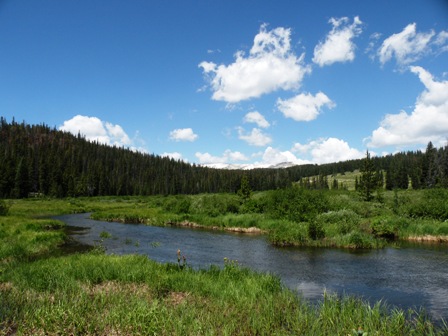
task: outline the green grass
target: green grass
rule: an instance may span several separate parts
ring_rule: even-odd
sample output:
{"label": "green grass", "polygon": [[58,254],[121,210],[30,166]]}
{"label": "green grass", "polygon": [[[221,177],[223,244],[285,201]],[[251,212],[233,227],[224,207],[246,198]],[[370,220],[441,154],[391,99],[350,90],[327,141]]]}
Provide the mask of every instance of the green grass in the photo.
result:
{"label": "green grass", "polygon": [[[325,295],[319,304],[311,305],[283,286],[277,277],[248,270],[229,260],[205,270],[195,270],[175,264],[159,264],[143,256],[132,255],[124,256],[105,255],[99,248],[84,254],[60,255],[58,246],[64,241],[61,222],[35,217],[42,214],[58,214],[79,209],[79,203],[86,209],[106,211],[154,208],[161,199],[110,199],[99,199],[22,201],[15,201],[8,216],[0,216],[0,335],[217,335],[353,335],[360,327],[370,335],[442,335],[448,332],[447,328],[435,327],[423,312],[398,310],[381,303],[373,305],[353,297]],[[261,215],[255,215],[256,222],[264,220],[266,227],[284,226],[285,231],[296,223],[285,221],[269,221]],[[351,222],[359,218],[349,211],[329,215],[340,221]],[[221,219],[229,225],[239,224],[239,218],[228,215]],[[247,215],[242,217],[250,225],[255,223]],[[173,251],[173,263],[176,259],[176,251]]]}
{"label": "green grass", "polygon": [[[280,190],[254,193],[249,201],[244,202],[235,194],[211,194],[143,197],[117,197],[73,198],[58,200],[34,199],[13,201],[9,210],[13,215],[24,216],[47,216],[51,214],[90,212],[93,219],[129,223],[140,223],[159,226],[193,223],[201,226],[224,230],[235,227],[244,228],[256,227],[266,232],[272,243],[277,245],[337,247],[346,248],[380,248],[388,244],[390,240],[429,235],[448,237],[447,219],[448,215],[448,192],[439,190],[425,190],[387,191],[382,193],[382,197],[371,202],[364,202],[356,192],[344,190],[310,191],[300,193],[294,190],[284,192]],[[347,173],[343,176],[352,176],[356,173]]]}
{"label": "green grass", "polygon": [[[268,232],[274,244],[287,245],[327,246],[351,248],[377,248],[387,245],[387,239],[405,239],[409,237],[425,235],[447,235],[446,222],[448,215],[448,191],[437,190],[426,190],[387,191],[382,193],[382,197],[371,202],[364,202],[356,192],[344,190],[314,191],[296,194],[291,192],[273,191],[254,193],[249,201],[243,202],[236,194],[212,194],[121,198],[115,197],[73,199],[61,201],[60,212],[66,206],[66,212],[78,212],[82,209],[93,212],[92,218],[97,219],[162,226],[169,224],[178,224],[182,222],[191,222],[207,227],[221,228],[238,227],[244,228],[255,227]],[[310,233],[310,226],[321,225],[324,234],[317,239]],[[346,181],[353,180],[358,172],[344,174]]]}
{"label": "green grass", "polygon": [[345,188],[349,190],[354,191],[355,189],[355,180],[361,176],[360,170],[356,170],[352,172],[346,172],[342,174],[340,173],[332,175],[327,176],[330,187],[332,186],[334,179],[336,179],[341,187]]}
{"label": "green grass", "polygon": [[0,312],[3,321],[0,331],[15,330],[18,335],[54,335],[59,334],[108,335],[114,334],[145,335],[201,335],[347,335],[360,328],[372,335],[430,335],[442,334],[442,330],[437,330],[425,316],[414,311],[392,310],[384,304],[378,303],[372,306],[354,297],[340,297],[326,295],[321,303],[315,306],[310,305],[282,286],[278,278],[240,268],[230,261],[222,268],[214,266],[207,270],[180,269],[176,264],[158,264],[142,256],[108,256],[96,253],[43,259],[32,263],[23,263],[3,274],[1,283],[2,301]]}

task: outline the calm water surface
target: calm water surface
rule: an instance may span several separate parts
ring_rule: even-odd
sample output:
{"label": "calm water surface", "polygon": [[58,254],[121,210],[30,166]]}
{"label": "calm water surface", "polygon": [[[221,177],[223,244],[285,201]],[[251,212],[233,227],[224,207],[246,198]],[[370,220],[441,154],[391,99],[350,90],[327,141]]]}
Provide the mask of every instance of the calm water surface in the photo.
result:
{"label": "calm water surface", "polygon": [[113,236],[103,240],[102,244],[110,254],[127,254],[134,253],[143,254],[159,262],[177,262],[177,249],[181,249],[189,265],[196,268],[206,268],[213,264],[222,266],[225,257],[232,260],[236,260],[243,266],[259,271],[272,273],[278,275],[285,285],[312,301],[321,299],[324,291],[357,295],[373,302],[383,300],[390,304],[404,309],[423,307],[435,320],[448,320],[448,246],[410,245],[399,248],[387,248],[380,250],[357,252],[335,249],[309,248],[277,248],[269,244],[262,235],[233,234],[213,231],[168,227],[155,227],[139,225],[114,223],[90,220],[88,214],[78,214],[57,217],[68,225],[78,229],[72,231],[72,237],[81,243],[90,245],[99,244],[101,232],[105,231]]}

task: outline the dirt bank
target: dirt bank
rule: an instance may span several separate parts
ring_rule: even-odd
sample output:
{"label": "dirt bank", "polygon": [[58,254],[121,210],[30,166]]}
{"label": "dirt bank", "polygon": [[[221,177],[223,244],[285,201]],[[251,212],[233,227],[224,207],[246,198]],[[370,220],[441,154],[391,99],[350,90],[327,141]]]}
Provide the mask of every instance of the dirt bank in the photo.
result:
{"label": "dirt bank", "polygon": [[184,222],[170,222],[166,224],[173,226],[185,227],[203,229],[218,230],[231,232],[242,233],[259,234],[263,234],[267,232],[256,227],[243,228],[237,227],[230,227],[214,226],[210,226],[202,225],[192,222],[186,221],[182,221]]}

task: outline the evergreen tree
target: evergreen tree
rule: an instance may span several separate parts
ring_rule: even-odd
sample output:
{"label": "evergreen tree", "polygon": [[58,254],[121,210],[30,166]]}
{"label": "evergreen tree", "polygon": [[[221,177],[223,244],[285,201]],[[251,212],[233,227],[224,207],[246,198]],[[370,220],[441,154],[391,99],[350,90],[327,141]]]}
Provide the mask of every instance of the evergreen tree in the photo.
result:
{"label": "evergreen tree", "polygon": [[373,193],[378,187],[378,177],[372,160],[368,151],[367,150],[366,155],[361,168],[361,175],[358,184],[358,189],[362,197],[365,201],[369,201],[373,200]]}
{"label": "evergreen tree", "polygon": [[13,196],[16,198],[23,198],[28,196],[29,190],[29,177],[28,168],[24,158],[21,158],[18,164],[15,177],[15,181],[14,185]]}
{"label": "evergreen tree", "polygon": [[429,142],[424,155],[422,161],[421,185],[425,188],[430,188],[435,186],[435,164],[436,156],[437,152],[432,143],[433,142]]}
{"label": "evergreen tree", "polygon": [[337,190],[339,188],[339,184],[337,179],[335,178],[334,177],[332,184],[332,188],[333,190]]}
{"label": "evergreen tree", "polygon": [[243,203],[250,199],[252,192],[247,175],[245,174],[244,174],[241,179],[241,183],[240,188],[238,191],[238,194],[242,200]]}

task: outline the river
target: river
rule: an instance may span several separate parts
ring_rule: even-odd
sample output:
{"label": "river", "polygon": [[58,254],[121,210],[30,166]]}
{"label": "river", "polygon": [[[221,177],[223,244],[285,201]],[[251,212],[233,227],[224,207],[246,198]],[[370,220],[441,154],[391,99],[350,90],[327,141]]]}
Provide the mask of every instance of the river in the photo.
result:
{"label": "river", "polygon": [[[393,306],[405,309],[423,307],[435,321],[448,320],[448,245],[427,245],[407,244],[397,248],[386,248],[378,250],[358,251],[351,251],[340,249],[314,248],[279,248],[273,246],[261,235],[227,233],[216,231],[169,227],[155,227],[143,225],[114,223],[90,220],[88,214],[76,214],[56,217],[68,225],[72,237],[80,243],[89,245],[102,244],[110,254],[143,254],[156,261],[177,263],[177,250],[180,249],[188,264],[195,268],[207,268],[213,264],[222,266],[225,258],[238,261],[239,265],[263,272],[269,272],[280,277],[285,285],[311,301],[321,300],[324,291],[341,294],[343,293],[360,296],[372,303],[382,300]],[[105,231],[111,237],[105,238]]]}

